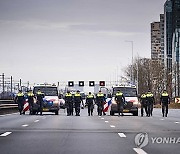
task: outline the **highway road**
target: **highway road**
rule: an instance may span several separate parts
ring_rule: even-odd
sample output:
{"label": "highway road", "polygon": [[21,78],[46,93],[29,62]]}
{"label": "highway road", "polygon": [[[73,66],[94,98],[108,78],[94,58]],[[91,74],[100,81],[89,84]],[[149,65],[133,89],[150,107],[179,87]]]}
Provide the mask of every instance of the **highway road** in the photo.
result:
{"label": "highway road", "polygon": [[[97,112],[94,112],[94,116],[87,116],[87,109],[81,110],[81,116],[66,116],[65,110],[60,110],[59,115],[54,115],[54,113],[46,113],[42,116],[38,115],[20,115],[17,113],[0,116],[0,154],[137,154],[146,154],[144,153],[155,154],[159,153],[168,154],[179,154],[180,146],[180,110],[169,110],[169,117],[165,118],[162,117],[160,109],[154,109],[153,116],[151,117],[137,117],[126,115],[122,117],[105,115],[107,116],[97,116]],[[135,137],[139,139],[136,135],[140,133],[147,133],[144,138],[144,140],[139,140],[141,148],[137,147],[135,143]]]}

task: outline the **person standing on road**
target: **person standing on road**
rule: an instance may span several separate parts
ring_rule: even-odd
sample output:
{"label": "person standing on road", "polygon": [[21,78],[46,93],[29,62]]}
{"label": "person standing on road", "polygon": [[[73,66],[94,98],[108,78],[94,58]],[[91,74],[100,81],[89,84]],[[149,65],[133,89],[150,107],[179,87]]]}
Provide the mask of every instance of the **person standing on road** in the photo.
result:
{"label": "person standing on road", "polygon": [[73,97],[71,93],[69,92],[71,91],[67,91],[66,95],[65,96],[65,103],[67,110],[67,116],[73,115]]}
{"label": "person standing on road", "polygon": [[88,95],[87,94],[86,102],[88,106],[88,116],[92,115],[91,116],[93,115],[94,103],[94,96],[90,91]]}
{"label": "person standing on road", "polygon": [[122,92],[119,91],[121,90],[118,90],[115,96],[115,100],[117,104],[118,115],[120,116],[120,112],[122,117],[123,115],[123,107],[125,100],[125,98]]}
{"label": "person standing on road", "polygon": [[142,94],[140,99],[141,107],[141,114],[142,118],[144,114],[144,110],[145,108],[146,117],[148,114],[147,109],[147,105],[146,94],[144,94],[146,93]]}
{"label": "person standing on road", "polygon": [[33,113],[34,97],[34,95],[32,91],[33,90],[29,90],[29,92],[27,94],[28,101],[29,105],[30,115],[34,114]]}
{"label": "person standing on road", "polygon": [[98,115],[101,116],[102,116],[102,113],[104,109],[105,96],[104,95],[101,91],[99,91],[96,97],[96,101],[98,108]]}
{"label": "person standing on road", "polygon": [[23,94],[22,90],[19,90],[19,91],[16,97],[15,96],[15,101],[18,105],[18,109],[20,113],[20,115],[25,114],[25,112],[22,113],[24,105],[25,99],[24,92]]}
{"label": "person standing on road", "polygon": [[39,106],[40,115],[42,115],[43,101],[44,95],[39,88],[36,94],[37,98],[37,103]]}
{"label": "person standing on road", "polygon": [[168,104],[170,104],[170,98],[166,90],[165,89],[161,95],[160,100],[160,106],[162,103],[162,110],[163,118],[164,116],[167,117],[168,111]]}
{"label": "person standing on road", "polygon": [[80,116],[80,109],[81,101],[83,104],[83,101],[79,90],[78,89],[74,96],[75,109],[76,115],[76,116]]}
{"label": "person standing on road", "polygon": [[147,116],[149,117],[152,116],[153,108],[153,106],[155,103],[154,97],[150,90],[149,90],[146,95],[147,105],[147,114],[148,112]]}

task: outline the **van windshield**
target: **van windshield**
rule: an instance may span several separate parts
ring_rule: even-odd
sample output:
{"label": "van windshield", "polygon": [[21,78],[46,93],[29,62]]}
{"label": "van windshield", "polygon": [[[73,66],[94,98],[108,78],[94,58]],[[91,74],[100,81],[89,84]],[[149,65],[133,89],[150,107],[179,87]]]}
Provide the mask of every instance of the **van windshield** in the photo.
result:
{"label": "van windshield", "polygon": [[125,97],[137,97],[137,92],[136,88],[128,87],[117,87],[113,88],[113,95],[114,97],[118,90],[120,90],[122,92]]}
{"label": "van windshield", "polygon": [[33,92],[35,95],[37,92],[39,88],[41,92],[44,93],[45,96],[58,96],[58,92],[57,87],[51,87],[41,86],[37,86],[39,87],[34,87]]}

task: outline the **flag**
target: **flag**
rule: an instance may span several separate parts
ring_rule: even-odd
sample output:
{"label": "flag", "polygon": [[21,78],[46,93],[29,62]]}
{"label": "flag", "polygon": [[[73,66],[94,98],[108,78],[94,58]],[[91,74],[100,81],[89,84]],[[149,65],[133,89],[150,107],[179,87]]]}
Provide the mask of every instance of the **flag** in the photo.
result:
{"label": "flag", "polygon": [[106,101],[105,105],[104,103],[104,108],[103,112],[107,112],[109,108],[109,107],[112,103],[112,98],[107,98]]}
{"label": "flag", "polygon": [[23,111],[25,111],[29,110],[29,104],[27,98],[24,102]]}

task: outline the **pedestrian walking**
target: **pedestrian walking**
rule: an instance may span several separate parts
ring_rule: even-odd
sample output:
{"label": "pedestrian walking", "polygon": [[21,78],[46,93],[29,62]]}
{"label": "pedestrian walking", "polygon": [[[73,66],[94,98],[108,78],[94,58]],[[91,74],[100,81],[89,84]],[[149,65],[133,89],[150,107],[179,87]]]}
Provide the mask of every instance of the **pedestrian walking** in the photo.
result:
{"label": "pedestrian walking", "polygon": [[164,116],[167,117],[168,113],[168,106],[170,103],[170,98],[166,90],[165,89],[161,95],[160,99],[160,103],[162,106],[162,110],[163,118]]}
{"label": "pedestrian walking", "polygon": [[32,115],[33,113],[34,99],[35,97],[32,91],[33,90],[29,90],[27,94],[27,95],[29,106],[30,113],[28,114]]}
{"label": "pedestrian walking", "polygon": [[44,95],[39,88],[36,94],[37,100],[37,104],[39,105],[39,109],[38,109],[40,113],[40,115],[42,115],[43,105],[43,101]]}
{"label": "pedestrian walking", "polygon": [[[18,109],[20,113],[20,115],[25,114],[25,112],[23,111],[23,108],[24,108],[25,96],[24,96],[24,93],[22,92],[22,90],[19,90],[18,94],[16,95],[16,97],[15,97],[15,102],[18,104]],[[23,112],[22,111],[23,111]]]}
{"label": "pedestrian walking", "polygon": [[67,91],[66,95],[65,96],[65,105],[67,109],[67,116],[73,115],[73,97],[71,93],[69,92],[71,91]]}
{"label": "pedestrian walking", "polygon": [[105,97],[104,94],[100,91],[99,91],[96,97],[96,101],[98,108],[98,115],[101,116],[102,116],[102,112],[105,113],[103,112],[104,108]]}
{"label": "pedestrian walking", "polygon": [[141,96],[140,100],[141,106],[141,116],[145,115],[144,114],[144,109],[147,117],[148,114],[147,109],[147,102],[146,95],[144,92]]}
{"label": "pedestrian walking", "polygon": [[149,117],[152,116],[153,108],[154,103],[155,105],[155,100],[153,95],[150,90],[149,90],[146,95],[147,107],[147,114],[148,112],[147,116]]}
{"label": "pedestrian walking", "polygon": [[118,115],[120,116],[120,113],[122,117],[123,115],[123,108],[125,100],[125,98],[123,94],[120,90],[118,90],[115,96],[115,100],[117,104]]}
{"label": "pedestrian walking", "polygon": [[76,115],[76,116],[80,116],[80,109],[81,101],[83,104],[83,101],[79,90],[78,89],[74,96],[75,109]]}
{"label": "pedestrian walking", "polygon": [[91,116],[93,115],[94,103],[94,96],[90,91],[88,95],[87,94],[86,102],[88,106],[88,116],[92,115]]}

